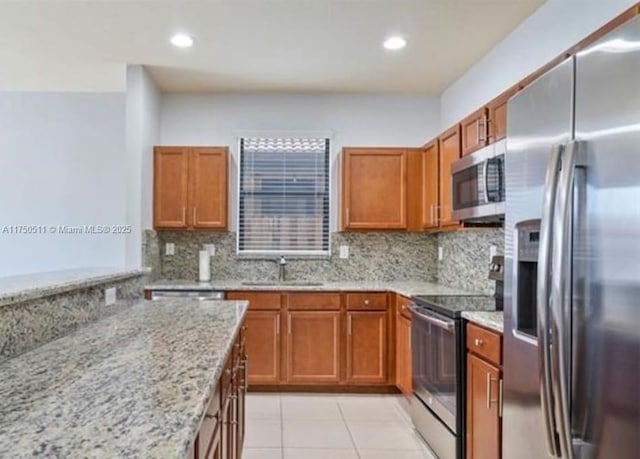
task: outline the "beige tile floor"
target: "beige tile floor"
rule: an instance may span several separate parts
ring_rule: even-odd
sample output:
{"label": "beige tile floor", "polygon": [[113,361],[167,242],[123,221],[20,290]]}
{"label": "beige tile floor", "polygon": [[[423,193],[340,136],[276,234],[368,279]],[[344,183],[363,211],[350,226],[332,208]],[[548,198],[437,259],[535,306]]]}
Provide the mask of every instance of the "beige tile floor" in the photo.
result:
{"label": "beige tile floor", "polygon": [[405,403],[401,396],[385,395],[273,394],[250,393],[247,400],[247,423],[243,459],[433,459],[424,443],[414,430],[406,410]]}

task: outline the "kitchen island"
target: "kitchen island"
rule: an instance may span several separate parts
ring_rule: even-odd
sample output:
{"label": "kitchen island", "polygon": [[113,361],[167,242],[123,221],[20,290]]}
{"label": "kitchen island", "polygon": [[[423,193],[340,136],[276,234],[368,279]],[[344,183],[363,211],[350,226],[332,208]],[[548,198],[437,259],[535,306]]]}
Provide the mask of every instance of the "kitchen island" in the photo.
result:
{"label": "kitchen island", "polygon": [[115,457],[182,458],[189,454],[217,387],[240,331],[248,305],[245,301],[199,301],[177,299],[151,302],[143,301],[119,313],[84,326],[72,333],[0,364],[0,457]]}

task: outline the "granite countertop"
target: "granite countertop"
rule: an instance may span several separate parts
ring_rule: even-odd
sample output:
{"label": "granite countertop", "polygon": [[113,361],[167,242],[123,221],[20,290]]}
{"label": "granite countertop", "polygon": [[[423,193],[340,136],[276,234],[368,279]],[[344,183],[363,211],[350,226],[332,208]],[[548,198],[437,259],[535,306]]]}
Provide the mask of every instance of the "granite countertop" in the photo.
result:
{"label": "granite countertop", "polygon": [[245,285],[242,281],[228,280],[213,280],[209,282],[198,282],[186,280],[160,280],[146,286],[145,289],[156,290],[217,290],[221,291],[240,290],[271,291],[391,291],[409,297],[417,295],[477,295],[478,293],[436,283],[421,281],[354,281],[336,282],[330,281],[324,282],[320,285],[298,285],[290,283],[276,283],[268,285]]}
{"label": "granite countertop", "polygon": [[493,330],[502,333],[504,328],[503,311],[462,311],[462,317],[477,324]]}
{"label": "granite countertop", "polygon": [[54,271],[6,277],[0,277],[0,306],[62,293],[73,290],[113,281],[117,281],[146,274],[149,270],[145,269],[126,270],[115,268],[108,268],[92,267],[88,268]]}
{"label": "granite countertop", "polygon": [[0,364],[0,457],[108,457],[183,458],[191,445],[248,306],[246,301],[201,301],[174,299],[150,302],[142,301],[122,312],[89,324],[68,335]]}

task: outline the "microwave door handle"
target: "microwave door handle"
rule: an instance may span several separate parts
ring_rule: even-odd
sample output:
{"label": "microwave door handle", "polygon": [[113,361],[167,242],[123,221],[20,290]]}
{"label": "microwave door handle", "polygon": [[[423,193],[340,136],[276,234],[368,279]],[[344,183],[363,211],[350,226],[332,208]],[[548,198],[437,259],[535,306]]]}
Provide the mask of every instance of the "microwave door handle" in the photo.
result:
{"label": "microwave door handle", "polygon": [[492,201],[490,201],[489,192],[489,183],[488,171],[490,159],[488,158],[484,161],[482,170],[483,180],[484,195],[485,203],[488,204]]}
{"label": "microwave door handle", "polygon": [[[584,166],[582,151],[584,146],[584,142],[570,142],[565,148],[562,163],[558,188],[558,207],[555,222],[554,236],[556,243],[553,259],[554,271],[552,275],[552,301],[551,306],[554,334],[554,339],[552,357],[552,379],[554,383],[554,394],[558,425],[558,430],[562,459],[573,459],[571,424],[569,420],[569,411],[570,407],[569,398],[569,363],[571,335],[570,330],[570,317],[572,306],[571,290],[572,276],[572,253],[574,186],[578,183],[576,169]],[[581,185],[585,183],[580,179]]]}
{"label": "microwave door handle", "polygon": [[540,237],[538,259],[537,286],[536,285],[538,328],[538,349],[539,371],[541,405],[549,455],[553,457],[560,457],[560,450],[556,437],[556,423],[553,408],[553,399],[551,369],[549,323],[549,300],[551,273],[550,274],[553,237],[553,223],[557,188],[559,176],[560,157],[564,147],[556,144],[552,149],[545,180],[542,219],[540,225]]}
{"label": "microwave door handle", "polygon": [[421,319],[430,323],[438,327],[446,330],[450,332],[454,330],[455,324],[453,321],[448,321],[436,318],[435,316],[427,315],[420,312],[414,303],[410,307],[411,312],[417,316]]}

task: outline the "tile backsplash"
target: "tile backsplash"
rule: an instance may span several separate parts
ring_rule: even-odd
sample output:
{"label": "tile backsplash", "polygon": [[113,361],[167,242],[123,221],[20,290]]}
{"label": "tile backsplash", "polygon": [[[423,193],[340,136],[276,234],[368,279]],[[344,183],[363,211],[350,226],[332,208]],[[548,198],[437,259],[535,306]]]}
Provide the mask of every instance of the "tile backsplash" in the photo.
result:
{"label": "tile backsplash", "polygon": [[[362,281],[420,280],[439,283],[479,293],[494,294],[494,282],[487,278],[490,246],[495,245],[499,254],[504,252],[504,234],[502,229],[471,229],[463,231],[435,234],[387,232],[343,232],[333,233],[331,237],[331,256],[324,258],[289,258],[287,266],[287,275],[289,280]],[[202,249],[204,244],[215,244],[216,252],[211,261],[211,279],[240,279],[250,281],[276,281],[278,269],[273,259],[240,258],[236,253],[236,234],[232,232],[161,231],[147,230],[144,235],[143,256],[145,266],[152,268],[152,277],[162,279],[179,279],[196,280],[198,276],[198,251]],[[349,245],[349,259],[339,259],[340,245]],[[165,255],[165,243],[175,243],[175,255]],[[442,247],[444,257],[439,262],[437,255],[438,246]]]}
{"label": "tile backsplash", "polygon": [[[436,255],[437,239],[435,235],[390,232],[362,233],[333,233],[331,237],[331,256],[323,258],[289,258],[287,266],[287,277],[292,280],[323,280],[330,281],[353,280],[373,281],[380,280],[412,280],[437,281]],[[278,269],[273,259],[260,259],[239,257],[236,253],[236,234],[232,232],[209,232],[159,231],[157,235],[160,261],[160,277],[166,279],[198,279],[198,252],[206,244],[215,244],[216,252],[211,261],[211,279],[237,279],[267,281],[276,280]],[[340,245],[349,245],[349,259],[338,258]],[[175,255],[166,255],[164,248],[168,242],[175,243]]]}
{"label": "tile backsplash", "polygon": [[443,250],[443,259],[437,262],[438,279],[440,283],[454,287],[458,287],[471,291],[488,294],[494,294],[495,282],[488,279],[488,269],[491,244],[495,245],[499,254],[504,254],[504,231],[500,229],[472,229],[463,231],[438,234],[438,244]]}

